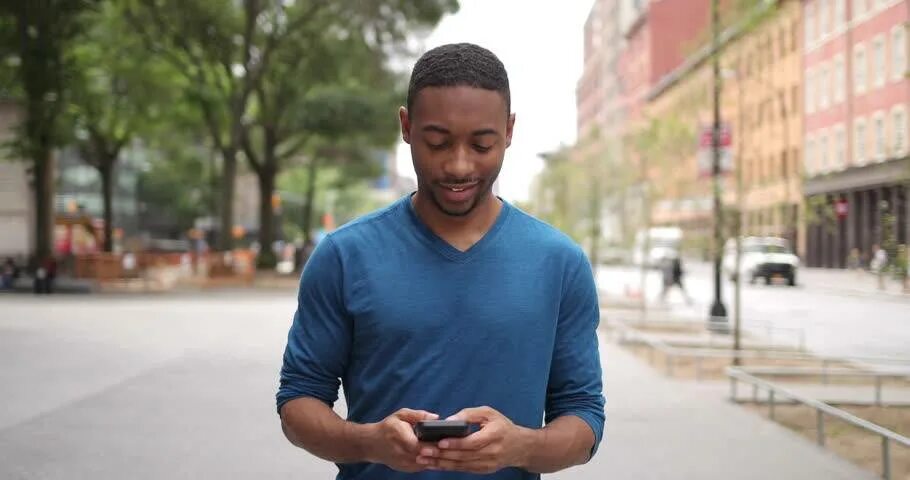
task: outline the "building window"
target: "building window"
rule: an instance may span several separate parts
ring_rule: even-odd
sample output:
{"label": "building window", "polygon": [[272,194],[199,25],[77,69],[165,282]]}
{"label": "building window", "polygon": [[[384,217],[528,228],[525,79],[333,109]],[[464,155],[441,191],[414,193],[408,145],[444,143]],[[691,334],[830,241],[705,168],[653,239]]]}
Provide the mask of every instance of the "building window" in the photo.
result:
{"label": "building window", "polygon": [[840,125],[835,128],[834,146],[835,150],[834,159],[833,159],[835,168],[843,168],[846,164],[846,149],[844,127]]}
{"label": "building window", "polygon": [[873,64],[874,84],[876,87],[880,87],[884,85],[886,77],[886,68],[885,41],[883,36],[879,35],[873,42]]}
{"label": "building window", "polygon": [[853,2],[852,17],[854,20],[858,19],[864,15],[866,10],[866,0],[854,0]]}
{"label": "building window", "polygon": [[779,54],[780,58],[784,58],[787,53],[787,38],[788,38],[786,30],[786,26],[780,27],[778,40]]}
{"label": "building window", "polygon": [[805,157],[806,169],[810,174],[814,174],[817,169],[815,162],[815,140],[811,137],[807,139],[805,149]]}
{"label": "building window", "polygon": [[892,109],[892,150],[895,157],[900,157],[906,154],[908,144],[907,141],[907,113],[905,107],[899,106]]}
{"label": "building window", "polygon": [[845,75],[846,75],[844,63],[844,59],[842,55],[838,55],[835,59],[832,74],[834,86],[833,87],[833,103],[836,104],[844,100],[845,84]]}
{"label": "building window", "polygon": [[898,81],[904,78],[907,68],[907,46],[906,27],[903,25],[896,25],[891,32],[891,65],[892,79]]}
{"label": "building window", "polygon": [[844,24],[846,20],[846,0],[835,0],[835,19],[834,17],[835,30],[840,29]]}
{"label": "building window", "polygon": [[829,171],[828,157],[829,151],[828,136],[827,132],[822,133],[819,143],[817,147],[819,151],[818,152],[819,170],[824,171]]}
{"label": "building window", "polygon": [[886,157],[886,143],[885,120],[884,113],[878,112],[873,117],[874,149],[874,159],[880,161],[884,160]]}
{"label": "building window", "polygon": [[866,85],[866,74],[868,67],[866,60],[864,47],[861,45],[857,45],[854,49],[854,63],[853,67],[854,81],[854,85],[856,93],[861,93],[865,91]]}
{"label": "building window", "polygon": [[823,38],[828,35],[828,13],[830,10],[828,7],[830,6],[831,0],[818,0],[818,36]]}
{"label": "building window", "polygon": [[791,39],[791,51],[796,51],[798,48],[799,24],[799,20],[793,20],[791,27],[790,33]]}
{"label": "building window", "polygon": [[810,2],[806,4],[805,19],[805,35],[804,42],[808,48],[814,42],[816,21],[815,8],[815,2]]}
{"label": "building window", "polygon": [[864,119],[856,119],[854,125],[854,157],[855,163],[860,165],[866,162],[866,123]]}
{"label": "building window", "polygon": [[815,77],[816,74],[814,69],[810,69],[807,73],[805,85],[804,97],[805,105],[805,109],[807,113],[814,113],[814,98],[815,96],[813,90],[814,89]]}
{"label": "building window", "polygon": [[799,86],[794,84],[791,89],[791,112],[798,112],[799,110],[798,102],[799,100],[798,96]]}
{"label": "building window", "polygon": [[820,109],[822,110],[828,107],[829,103],[830,79],[828,65],[822,65],[818,81],[819,103]]}

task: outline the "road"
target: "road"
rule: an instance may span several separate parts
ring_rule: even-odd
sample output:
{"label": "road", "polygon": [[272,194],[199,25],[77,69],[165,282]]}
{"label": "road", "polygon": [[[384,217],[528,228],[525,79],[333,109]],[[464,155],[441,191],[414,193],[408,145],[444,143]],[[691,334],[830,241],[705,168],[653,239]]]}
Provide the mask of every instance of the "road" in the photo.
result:
{"label": "road", "polygon": [[[274,398],[283,350],[294,307],[295,293],[289,290],[281,292],[251,291],[147,296],[59,295],[46,298],[27,295],[0,295],[0,383],[3,397],[0,412],[0,479],[26,479],[281,479],[329,479],[337,473],[336,467],[290,445],[281,434]],[[586,465],[558,477],[568,480],[591,474]]]}
{"label": "road", "polygon": [[[744,284],[742,291],[743,319],[747,324],[768,323],[776,327],[804,329],[808,349],[824,354],[869,357],[898,357],[910,359],[910,295],[898,295],[892,290],[891,294],[875,292],[873,279],[868,276],[850,276],[842,272],[829,272],[814,270],[801,273],[798,287],[789,287],[782,285]],[[705,263],[685,264],[687,272],[684,283],[694,302],[691,306],[686,304],[679,290],[672,290],[664,303],[672,310],[682,315],[707,319],[713,293],[713,277],[710,265]],[[631,267],[605,267],[598,268],[598,283],[600,288],[615,298],[638,294],[640,282],[639,270]],[[660,305],[659,295],[661,282],[658,272],[652,272],[648,277],[646,295],[651,305]],[[731,317],[733,310],[733,284],[725,279],[723,297]],[[605,312],[609,316],[609,305],[605,305]]]}

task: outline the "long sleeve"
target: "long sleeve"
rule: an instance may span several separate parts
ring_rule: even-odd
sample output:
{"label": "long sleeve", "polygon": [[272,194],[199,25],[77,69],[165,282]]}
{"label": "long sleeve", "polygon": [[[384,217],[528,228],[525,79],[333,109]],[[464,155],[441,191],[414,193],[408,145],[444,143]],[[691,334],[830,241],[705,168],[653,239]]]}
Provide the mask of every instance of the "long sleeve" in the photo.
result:
{"label": "long sleeve", "polygon": [[318,399],[332,406],[338,397],[338,389],[346,368],[352,339],[352,324],[344,303],[342,262],[337,248],[329,237],[318,245],[307,263],[301,278],[296,312],[289,333],[280,376],[280,383],[276,398],[279,413],[283,404],[295,398],[306,396]]}
{"label": "long sleeve", "polygon": [[605,418],[602,388],[602,374],[596,329],[599,323],[599,311],[597,291],[591,267],[583,253],[579,251],[577,263],[565,282],[560,306],[555,345],[548,384],[545,418],[548,423],[561,416],[570,415],[579,417],[590,426],[595,435],[594,454],[602,438]]}

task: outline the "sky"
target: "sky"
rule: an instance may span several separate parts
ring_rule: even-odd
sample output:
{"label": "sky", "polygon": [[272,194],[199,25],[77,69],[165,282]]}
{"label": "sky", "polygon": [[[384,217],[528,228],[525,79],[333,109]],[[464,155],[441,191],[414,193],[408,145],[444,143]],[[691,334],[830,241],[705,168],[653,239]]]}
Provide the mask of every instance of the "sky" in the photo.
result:
{"label": "sky", "polygon": [[[491,50],[504,64],[509,76],[512,100],[512,109],[516,116],[512,145],[506,152],[504,165],[499,178],[499,195],[511,202],[527,200],[531,182],[543,165],[539,154],[557,149],[561,144],[572,145],[576,136],[575,88],[582,71],[583,26],[594,0],[461,0],[461,7],[458,12],[443,19],[437,27],[423,42],[425,49],[448,43],[472,42]],[[396,164],[399,175],[415,178],[408,146],[400,141],[396,154]]]}

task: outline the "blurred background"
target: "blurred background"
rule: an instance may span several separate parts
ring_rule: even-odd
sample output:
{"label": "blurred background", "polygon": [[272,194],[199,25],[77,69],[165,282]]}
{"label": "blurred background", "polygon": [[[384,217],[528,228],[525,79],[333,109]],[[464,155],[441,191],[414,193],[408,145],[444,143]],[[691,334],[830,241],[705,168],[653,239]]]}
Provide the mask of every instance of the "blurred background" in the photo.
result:
{"label": "blurred background", "polygon": [[[782,449],[769,475],[784,478],[910,478],[910,382],[910,266],[910,151],[907,0],[461,0],[3,0],[0,5],[0,361],[7,413],[0,413],[0,474],[6,478],[79,478],[127,471],[140,478],[178,477],[331,475],[333,470],[283,443],[270,403],[300,271],[316,244],[335,228],[417,189],[408,147],[400,141],[396,110],[405,100],[409,70],[421,53],[439,44],[469,41],[493,50],[508,69],[517,124],[495,191],[499,196],[567,233],[587,251],[600,288],[605,335],[625,332],[605,349],[635,343],[605,361],[607,387],[619,400],[614,433],[626,447],[564,478],[603,478],[762,478],[760,448]],[[849,409],[895,436],[863,431],[828,451],[785,440],[738,416],[714,389],[698,387],[692,409],[713,405],[702,423],[654,433],[673,451],[662,473],[646,460],[655,450],[632,433],[643,427],[622,420],[643,393],[623,380],[647,358],[700,358],[709,349],[725,368],[797,368],[776,375],[799,381],[804,397]],[[816,359],[828,367],[853,368],[874,385],[896,381],[888,405],[857,403],[855,392],[822,393],[812,379]],[[178,468],[162,459],[186,456],[207,438],[188,425],[232,439],[241,427],[247,440],[219,444],[234,459],[194,458]],[[214,404],[210,419],[257,414],[228,427],[160,406],[203,401]],[[715,442],[682,447],[675,441],[715,424]],[[136,401],[160,419],[134,419],[123,406]],[[725,461],[710,454],[733,443],[746,450]],[[824,430],[811,420],[806,427],[787,425],[815,440]],[[873,444],[859,458],[843,453],[858,450],[856,437]],[[136,432],[150,432],[170,442],[168,449]],[[782,337],[793,339],[793,351],[780,352]],[[768,350],[783,355],[748,364]],[[775,405],[773,394],[751,406]],[[651,368],[654,383],[670,381]],[[809,363],[786,363],[796,353]],[[811,409],[792,418],[814,418]],[[206,386],[215,377],[229,384]]]}

